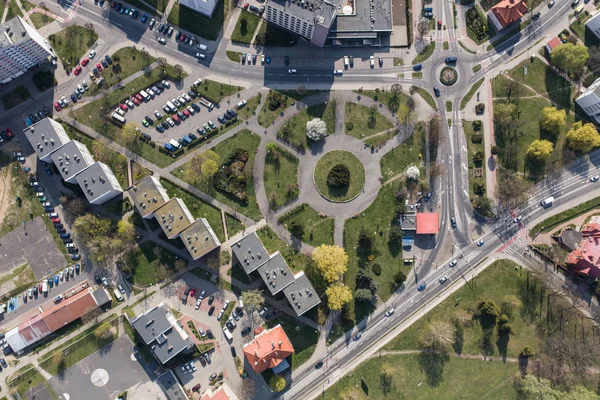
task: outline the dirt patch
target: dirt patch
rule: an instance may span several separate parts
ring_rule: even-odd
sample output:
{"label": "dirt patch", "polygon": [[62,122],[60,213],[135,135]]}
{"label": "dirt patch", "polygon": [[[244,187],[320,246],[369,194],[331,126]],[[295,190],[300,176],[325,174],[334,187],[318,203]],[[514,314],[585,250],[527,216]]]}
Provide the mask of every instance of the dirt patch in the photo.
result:
{"label": "dirt patch", "polygon": [[0,171],[0,225],[3,224],[11,204],[15,202],[13,198],[11,202],[10,190],[11,186],[11,181],[12,173],[9,168],[2,168]]}

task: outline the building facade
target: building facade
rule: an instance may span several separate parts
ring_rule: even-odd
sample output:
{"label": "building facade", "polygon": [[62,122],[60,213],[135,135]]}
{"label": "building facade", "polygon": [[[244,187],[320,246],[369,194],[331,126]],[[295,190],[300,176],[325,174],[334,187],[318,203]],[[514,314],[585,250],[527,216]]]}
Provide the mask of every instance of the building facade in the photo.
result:
{"label": "building facade", "polygon": [[53,55],[51,48],[42,36],[32,27],[25,22],[21,17],[18,16],[0,25],[0,84],[7,83],[24,74],[32,68],[44,63]]}
{"label": "building facade", "polygon": [[595,35],[596,39],[600,41],[600,14],[597,14],[586,22],[586,29],[587,29]]}
{"label": "building facade", "polygon": [[595,124],[600,125],[600,78],[594,81],[575,101],[577,104],[588,116]]}
{"label": "building facade", "polygon": [[[179,2],[180,4],[189,8],[197,12],[210,18],[212,17],[217,6],[220,0],[180,0]],[[183,10],[180,12],[184,12]]]}

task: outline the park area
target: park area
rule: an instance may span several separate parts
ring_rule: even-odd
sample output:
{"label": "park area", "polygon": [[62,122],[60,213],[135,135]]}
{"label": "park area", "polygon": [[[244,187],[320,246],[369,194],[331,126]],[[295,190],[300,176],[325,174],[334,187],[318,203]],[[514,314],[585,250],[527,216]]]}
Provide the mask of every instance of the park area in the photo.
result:
{"label": "park area", "polygon": [[98,34],[93,29],[89,29],[78,25],[70,25],[58,33],[50,35],[48,39],[66,70],[69,71],[77,65],[98,38]]}
{"label": "park area", "polygon": [[[333,99],[327,102],[310,106],[306,108],[288,120],[277,134],[277,137],[287,142],[300,149],[307,149],[312,142],[312,140],[308,138],[306,133],[307,129],[307,123],[313,119],[318,118],[325,122],[327,135],[335,133],[336,105],[336,101]],[[262,109],[269,108],[271,105],[267,103]]]}
{"label": "park area", "polygon": [[[315,247],[324,244],[333,245],[334,222],[333,218],[320,214],[307,204],[303,204],[289,212],[279,219],[279,222],[296,238],[306,243]],[[296,228],[301,225],[301,229]]]}
{"label": "park area", "polygon": [[297,179],[299,159],[294,155],[278,146],[273,142],[267,143],[267,152],[265,161],[264,176],[264,180],[265,190],[269,201],[270,207],[274,210],[298,198],[299,192]]}

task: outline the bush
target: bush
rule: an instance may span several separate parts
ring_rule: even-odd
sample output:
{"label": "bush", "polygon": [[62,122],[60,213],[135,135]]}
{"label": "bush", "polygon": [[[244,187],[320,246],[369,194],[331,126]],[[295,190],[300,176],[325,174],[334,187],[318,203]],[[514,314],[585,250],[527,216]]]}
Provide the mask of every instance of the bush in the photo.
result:
{"label": "bush", "polygon": [[480,131],[482,127],[482,121],[480,120],[475,120],[474,122],[473,120],[472,126],[474,131]]}
{"label": "bush", "polygon": [[376,263],[372,265],[372,270],[375,275],[380,276],[382,272],[381,266],[378,264]]}
{"label": "bush", "polygon": [[478,134],[476,135],[472,135],[471,138],[471,142],[474,144],[479,144],[483,142],[483,135],[478,135]]}
{"label": "bush", "polygon": [[487,22],[483,20],[475,7],[471,7],[466,13],[467,25],[476,35],[479,40],[484,39],[488,31],[488,27]]}
{"label": "bush", "polygon": [[353,127],[353,122],[348,122],[346,125],[347,130],[351,131],[352,130],[354,126]]}
{"label": "bush", "polygon": [[483,103],[479,103],[476,107],[476,114],[483,114],[485,109],[485,104]]}
{"label": "bush", "polygon": [[213,184],[216,189],[231,194],[240,200],[247,201],[247,194],[246,190],[247,182],[247,177],[245,173],[245,167],[249,157],[248,152],[242,148],[237,148],[226,158],[213,178]]}
{"label": "bush", "polygon": [[485,185],[481,183],[477,182],[476,181],[473,185],[473,190],[475,194],[481,196],[484,194],[485,190]]}
{"label": "bush", "polygon": [[335,187],[345,187],[349,186],[350,182],[350,172],[347,166],[340,164],[336,164],[330,171],[327,178],[327,185]]}

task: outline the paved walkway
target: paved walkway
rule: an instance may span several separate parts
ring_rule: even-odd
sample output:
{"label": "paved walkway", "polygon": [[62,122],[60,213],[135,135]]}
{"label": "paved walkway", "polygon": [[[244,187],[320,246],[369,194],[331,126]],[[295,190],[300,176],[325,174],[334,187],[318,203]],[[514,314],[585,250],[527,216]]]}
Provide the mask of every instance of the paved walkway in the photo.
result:
{"label": "paved walkway", "polygon": [[600,209],[596,208],[577,217],[564,222],[551,230],[550,232],[538,234],[533,240],[529,241],[532,244],[544,244],[551,245],[557,243],[552,238],[553,234],[561,229],[566,227],[570,225],[575,225],[577,230],[580,230],[583,224],[587,218],[591,216],[600,214]]}

